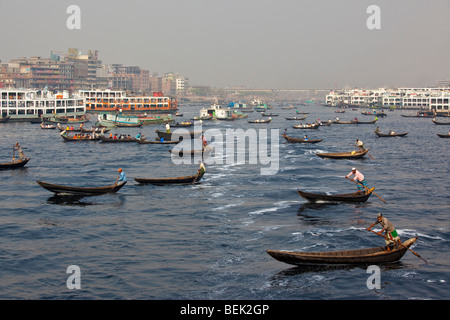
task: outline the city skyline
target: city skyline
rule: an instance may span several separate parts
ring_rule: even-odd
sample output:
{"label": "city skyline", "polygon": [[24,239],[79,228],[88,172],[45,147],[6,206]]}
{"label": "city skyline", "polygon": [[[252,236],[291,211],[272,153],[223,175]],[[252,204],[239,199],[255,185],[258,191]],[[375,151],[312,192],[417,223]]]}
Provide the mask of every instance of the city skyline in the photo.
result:
{"label": "city skyline", "polygon": [[[206,1],[202,0],[151,2],[138,1],[118,2],[113,1],[75,2],[49,0],[23,5],[13,2],[1,2],[2,11],[0,23],[4,32],[0,60],[5,63],[14,58],[36,56],[49,57],[51,51],[64,51],[68,48],[77,48],[81,51],[98,50],[104,64],[134,65],[158,73],[177,72],[189,78],[192,85],[206,85],[218,87],[278,88],[282,89],[301,88],[386,87],[419,87],[436,85],[437,81],[450,78],[450,66],[446,60],[450,47],[446,33],[450,28],[450,22],[445,18],[450,8],[450,3],[444,0],[422,1],[355,1],[267,1]],[[66,12],[72,3],[80,7],[80,29],[70,30],[66,25],[71,14]],[[370,14],[367,10],[372,3],[380,7],[380,29],[370,30],[367,25]]]}

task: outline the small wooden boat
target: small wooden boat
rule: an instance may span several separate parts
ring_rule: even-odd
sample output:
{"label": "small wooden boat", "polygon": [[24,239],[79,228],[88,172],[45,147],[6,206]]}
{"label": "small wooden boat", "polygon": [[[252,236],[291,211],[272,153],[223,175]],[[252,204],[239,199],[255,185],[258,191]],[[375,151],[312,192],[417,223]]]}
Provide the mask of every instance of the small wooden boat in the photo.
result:
{"label": "small wooden boat", "polygon": [[274,114],[272,113],[268,114],[264,113],[261,113],[262,116],[267,117],[280,116],[278,114]]}
{"label": "small wooden boat", "polygon": [[434,123],[437,125],[450,125],[450,122],[438,122],[437,120],[433,118],[432,121]]}
{"label": "small wooden boat", "polygon": [[0,117],[0,123],[4,123],[8,121],[10,118],[10,116],[2,117],[4,116]]}
{"label": "small wooden boat", "polygon": [[102,142],[115,143],[124,143],[137,142],[141,140],[142,139],[130,138],[120,138],[122,139],[117,138],[117,139],[105,137],[106,136],[98,136],[98,137]]}
{"label": "small wooden boat", "polygon": [[170,127],[190,127],[194,125],[194,123],[192,122],[184,122],[178,123],[178,122],[174,124],[170,124]]}
{"label": "small wooden boat", "polygon": [[427,118],[434,117],[434,116],[424,113],[418,113],[420,114],[412,115],[407,115],[403,114],[400,116],[405,117],[420,118]]}
{"label": "small wooden boat", "polygon": [[55,184],[45,182],[37,180],[37,183],[42,187],[56,194],[79,195],[100,195],[104,194],[115,193],[123,187],[126,183],[126,181],[121,183],[106,186],[98,187],[74,187]]}
{"label": "small wooden boat", "polygon": [[302,116],[304,117],[299,118],[301,117],[287,117],[284,119],[289,120],[297,120],[301,121],[306,119],[308,117],[306,116]]}
{"label": "small wooden boat", "polygon": [[61,136],[64,140],[65,141],[99,141],[100,139],[100,137],[98,136],[93,137],[89,137],[83,136],[85,137],[80,137],[74,138],[76,137],[70,137],[67,135],[61,135]]}
{"label": "small wooden boat", "polygon": [[354,123],[358,124],[373,124],[377,122],[377,120],[375,119],[371,121],[359,121],[359,120]]}
{"label": "small wooden boat", "polygon": [[267,253],[275,259],[282,262],[293,265],[318,264],[330,264],[334,265],[343,264],[368,264],[391,263],[395,262],[401,259],[408,249],[411,246],[415,243],[418,237],[414,237],[405,241],[400,245],[388,251],[386,246],[360,249],[325,252],[299,252],[289,251],[267,250]]}
{"label": "small wooden boat", "polygon": [[12,169],[16,169],[24,167],[28,162],[31,158],[26,158],[22,160],[19,160],[7,163],[0,163],[0,170]]}
{"label": "small wooden boat", "polygon": [[331,195],[323,193],[313,193],[297,190],[300,196],[311,202],[316,202],[320,201],[329,202],[366,202],[369,198],[373,192],[375,188],[371,188],[364,192],[359,192],[344,194],[337,194]]}
{"label": "small wooden boat", "polygon": [[149,140],[149,141],[142,139],[139,141],[137,142],[140,144],[177,144],[181,142],[179,141],[161,141],[161,139],[157,138],[156,137],[154,141]]}
{"label": "small wooden boat", "polygon": [[443,138],[450,138],[450,134],[436,134],[440,137]]}
{"label": "small wooden boat", "polygon": [[184,139],[182,138],[188,138],[192,139],[196,137],[200,137],[203,132],[201,131],[196,131],[198,132],[193,131],[186,133],[169,133],[162,131],[158,130],[154,131],[156,132],[159,138],[162,138],[167,141],[173,141],[178,140],[180,141]]}
{"label": "small wooden boat", "polygon": [[271,119],[264,120],[262,119],[258,119],[254,120],[248,120],[248,123],[269,123],[273,120]]}
{"label": "small wooden boat", "polygon": [[283,134],[282,136],[286,139],[287,142],[292,143],[310,143],[312,144],[317,143],[323,141],[323,139],[307,139],[307,140],[299,138],[291,137],[288,136]]}
{"label": "small wooden boat", "polygon": [[345,113],[346,110],[336,110],[335,113]]}
{"label": "small wooden boat", "polygon": [[320,125],[317,123],[313,124],[302,124],[294,126],[291,126],[295,129],[315,129],[319,128]]}
{"label": "small wooden boat", "polygon": [[296,109],[296,114],[309,114],[309,112],[300,112],[297,110]]}
{"label": "small wooden boat", "polygon": [[41,129],[56,129],[56,126],[51,124],[41,123],[40,125]]}
{"label": "small wooden boat", "polygon": [[209,146],[202,150],[190,150],[178,149],[174,150],[176,147],[174,149],[168,150],[170,153],[177,154],[181,157],[184,155],[188,155],[193,156],[201,154],[202,156],[207,155],[209,155],[214,149],[214,147],[209,147]]}
{"label": "small wooden boat", "polygon": [[367,154],[370,149],[370,148],[368,149],[348,152],[332,153],[316,153],[316,155],[322,158],[341,159],[358,159],[362,158]]}
{"label": "small wooden boat", "polygon": [[354,120],[350,121],[346,121],[337,120],[333,121],[333,124],[357,124],[357,121]]}
{"label": "small wooden boat", "polygon": [[379,137],[389,137],[406,136],[408,133],[407,132],[403,133],[383,133],[375,131],[375,134]]}
{"label": "small wooden boat", "polygon": [[204,174],[205,173],[198,173],[198,174],[190,176],[173,177],[165,178],[134,178],[135,181],[142,184],[163,185],[184,184],[188,184],[199,183]]}

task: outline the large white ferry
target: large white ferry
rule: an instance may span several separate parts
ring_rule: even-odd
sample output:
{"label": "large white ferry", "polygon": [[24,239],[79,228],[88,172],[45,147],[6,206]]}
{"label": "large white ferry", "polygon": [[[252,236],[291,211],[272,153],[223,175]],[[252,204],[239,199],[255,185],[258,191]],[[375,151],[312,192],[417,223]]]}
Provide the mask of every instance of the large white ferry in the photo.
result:
{"label": "large white ferry", "polygon": [[163,95],[162,93],[156,92],[151,95],[141,96],[128,96],[124,91],[104,89],[100,89],[96,90],[80,90],[79,94],[85,98],[87,112],[113,112],[120,109],[125,113],[136,113],[140,114],[149,113],[175,113],[177,109],[177,101]]}
{"label": "large white ferry", "polygon": [[84,100],[82,96],[76,95],[70,96],[67,91],[56,93],[49,92],[45,90],[29,89],[0,89],[0,119],[8,119],[8,121],[41,121],[46,118],[63,117],[75,117],[85,115],[86,111]]}

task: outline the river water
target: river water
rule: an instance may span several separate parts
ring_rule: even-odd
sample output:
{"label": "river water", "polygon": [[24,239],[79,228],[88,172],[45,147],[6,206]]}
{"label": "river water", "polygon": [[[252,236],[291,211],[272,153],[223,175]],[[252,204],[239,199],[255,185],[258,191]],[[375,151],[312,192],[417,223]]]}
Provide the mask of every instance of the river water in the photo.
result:
{"label": "river water", "polygon": [[[201,184],[177,186],[138,185],[132,178],[192,175],[196,173],[199,164],[174,164],[168,151],[173,145],[142,145],[134,143],[117,144],[98,142],[64,142],[57,130],[42,130],[37,124],[19,123],[0,124],[0,147],[2,162],[10,161],[13,143],[19,142],[31,160],[24,169],[3,171],[0,177],[0,299],[30,299],[239,300],[346,300],[449,299],[450,241],[449,220],[449,139],[438,138],[436,133],[446,133],[449,127],[435,125],[428,119],[400,117],[408,111],[391,111],[375,125],[334,125],[313,130],[295,130],[291,126],[300,122],[284,119],[296,113],[275,105],[271,112],[278,114],[270,124],[249,124],[246,120],[205,122],[202,130],[251,129],[275,129],[277,139],[267,139],[274,144],[279,137],[277,172],[267,175],[260,174],[263,163],[207,161],[207,170]],[[369,289],[367,267],[299,268],[274,260],[266,253],[267,249],[306,251],[344,250],[384,245],[383,239],[365,230],[376,218],[377,212],[382,212],[396,227],[401,238],[419,237],[412,249],[426,259],[427,263],[408,251],[398,264],[380,265],[380,289]],[[309,204],[295,192],[300,189],[316,192],[343,193],[356,191],[356,185],[343,178],[355,166],[365,175],[369,185],[386,203],[374,195],[364,204]],[[116,194],[82,198],[75,200],[58,197],[36,184],[36,180],[68,185],[97,186],[114,183],[120,166],[126,174],[129,182]],[[343,114],[336,114],[332,108],[311,105],[298,108],[308,113],[308,121],[333,119],[337,115],[343,120],[372,118],[350,108]],[[363,160],[329,160],[316,157],[315,152],[352,151],[357,137],[371,150]],[[291,136],[325,139],[320,144],[287,144],[279,134],[286,128]],[[81,289],[69,289],[67,267],[74,265],[80,268]],[[115,129],[119,133],[141,133],[154,140],[156,129],[163,130],[162,124],[135,129]],[[377,125],[383,131],[409,132],[404,138],[377,138],[373,132]],[[180,106],[185,120],[197,115],[201,106]],[[218,139],[218,157],[227,160]],[[249,113],[249,119],[259,118],[256,113]]]}

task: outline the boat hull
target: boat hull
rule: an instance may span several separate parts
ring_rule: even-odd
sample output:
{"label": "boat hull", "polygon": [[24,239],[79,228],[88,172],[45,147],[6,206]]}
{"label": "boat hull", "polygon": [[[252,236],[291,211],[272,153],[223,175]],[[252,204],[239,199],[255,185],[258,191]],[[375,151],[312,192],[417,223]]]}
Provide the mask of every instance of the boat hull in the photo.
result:
{"label": "boat hull", "polygon": [[367,149],[363,151],[341,152],[343,153],[316,153],[316,155],[322,158],[339,159],[360,159],[364,157],[367,154],[370,149]]}
{"label": "boat hull", "polygon": [[73,187],[61,185],[53,184],[37,180],[37,183],[42,187],[56,194],[79,195],[99,195],[111,193],[115,193],[123,187],[127,183],[125,182],[118,184],[111,185],[100,187]]}
{"label": "boat hull", "polygon": [[417,239],[417,237],[407,240],[396,248],[392,248],[389,252],[386,247],[379,247],[351,250],[324,252],[301,252],[289,251],[267,250],[267,253],[275,259],[288,264],[297,265],[306,265],[310,264],[315,265],[331,264],[333,265],[342,264],[346,265],[351,264],[368,264],[391,263],[396,262],[401,259],[411,245],[415,243]]}
{"label": "boat hull", "polygon": [[189,184],[198,183],[201,179],[203,177],[204,173],[197,175],[179,177],[161,178],[134,178],[135,181],[141,184],[163,185],[185,184]]}
{"label": "boat hull", "polygon": [[297,190],[300,196],[307,200],[311,202],[322,202],[320,201],[327,202],[366,202],[369,198],[373,192],[374,188],[368,190],[368,192],[362,193],[358,192],[345,194],[340,194],[330,195],[322,193],[313,193]]}
{"label": "boat hull", "polygon": [[16,169],[24,167],[28,162],[31,158],[26,158],[23,160],[21,160],[9,163],[0,163],[0,170]]}
{"label": "boat hull", "polygon": [[309,139],[307,140],[299,138],[292,137],[286,136],[288,135],[283,135],[283,136],[287,142],[292,143],[300,143],[311,144],[318,143],[322,141],[324,140],[322,139]]}
{"label": "boat hull", "polygon": [[406,133],[408,132],[402,133],[386,134],[378,132],[375,132],[375,134],[379,137],[400,137],[405,136],[409,133]]}

